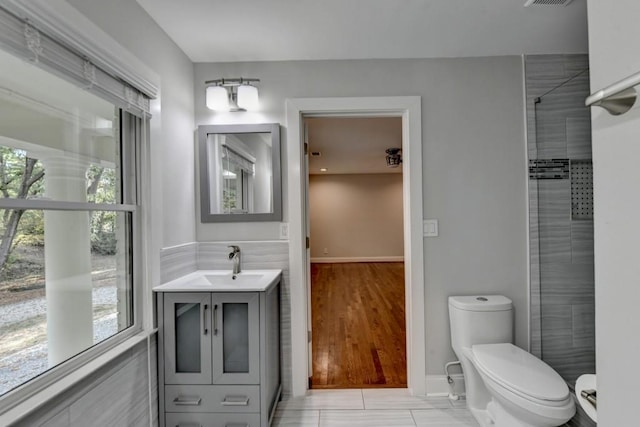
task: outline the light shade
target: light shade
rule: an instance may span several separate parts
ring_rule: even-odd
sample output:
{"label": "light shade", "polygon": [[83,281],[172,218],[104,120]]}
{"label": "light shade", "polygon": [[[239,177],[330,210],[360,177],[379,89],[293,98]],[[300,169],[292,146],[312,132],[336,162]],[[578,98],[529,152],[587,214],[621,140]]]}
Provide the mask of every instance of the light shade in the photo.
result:
{"label": "light shade", "polygon": [[247,84],[242,84],[237,87],[237,104],[239,108],[248,111],[255,111],[259,109],[259,100],[258,91],[257,87]]}
{"label": "light shade", "polygon": [[390,148],[386,150],[387,155],[386,156],[386,162],[387,166],[392,168],[396,168],[400,165],[402,161],[402,157],[400,153],[401,149],[399,148]]}
{"label": "light shade", "polygon": [[206,89],[206,104],[208,108],[217,111],[230,111],[229,96],[227,90],[222,86],[208,86]]}

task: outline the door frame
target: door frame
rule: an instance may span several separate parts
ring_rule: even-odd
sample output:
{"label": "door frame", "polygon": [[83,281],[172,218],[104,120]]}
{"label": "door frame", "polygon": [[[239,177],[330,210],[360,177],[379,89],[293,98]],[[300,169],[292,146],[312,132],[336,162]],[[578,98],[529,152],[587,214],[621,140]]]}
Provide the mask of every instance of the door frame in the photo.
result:
{"label": "door frame", "polygon": [[308,283],[306,239],[308,233],[306,229],[305,184],[304,174],[308,173],[304,166],[304,130],[303,117],[308,115],[337,116],[402,116],[403,192],[405,293],[406,346],[408,387],[412,395],[426,395],[426,356],[424,264],[422,171],[421,99],[418,95],[393,97],[297,98],[286,100],[287,152],[287,179],[289,235],[291,329],[292,396],[303,396],[307,393],[309,373],[308,368],[309,353],[308,346]]}

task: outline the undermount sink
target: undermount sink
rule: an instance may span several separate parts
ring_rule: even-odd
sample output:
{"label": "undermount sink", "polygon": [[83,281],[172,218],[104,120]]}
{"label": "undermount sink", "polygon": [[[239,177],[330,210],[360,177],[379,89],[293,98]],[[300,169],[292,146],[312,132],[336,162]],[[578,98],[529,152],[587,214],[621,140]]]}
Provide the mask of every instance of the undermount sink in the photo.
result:
{"label": "undermount sink", "polygon": [[152,289],[160,292],[209,291],[224,291],[233,292],[264,291],[277,283],[281,275],[282,271],[278,269],[270,270],[246,270],[234,275],[231,270],[199,270],[163,284]]}

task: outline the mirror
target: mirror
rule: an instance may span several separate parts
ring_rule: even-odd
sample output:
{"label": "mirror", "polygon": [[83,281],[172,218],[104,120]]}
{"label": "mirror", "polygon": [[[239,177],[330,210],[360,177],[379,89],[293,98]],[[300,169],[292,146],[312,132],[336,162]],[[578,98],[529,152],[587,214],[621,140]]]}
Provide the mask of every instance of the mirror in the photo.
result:
{"label": "mirror", "polygon": [[248,124],[246,125],[207,125],[198,127],[199,148],[201,221],[209,222],[282,221],[280,154],[280,124]]}

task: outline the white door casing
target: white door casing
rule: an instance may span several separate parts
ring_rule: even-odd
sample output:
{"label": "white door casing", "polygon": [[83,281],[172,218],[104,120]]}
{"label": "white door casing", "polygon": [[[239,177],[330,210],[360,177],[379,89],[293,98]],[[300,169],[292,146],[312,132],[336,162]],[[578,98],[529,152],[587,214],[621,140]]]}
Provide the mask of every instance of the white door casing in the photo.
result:
{"label": "white door casing", "polygon": [[426,395],[426,357],[424,271],[422,172],[421,99],[418,95],[398,97],[324,98],[296,98],[286,100],[288,180],[288,203],[291,310],[292,372],[292,396],[305,396],[308,386],[308,373],[309,348],[307,343],[308,319],[308,278],[306,241],[307,231],[307,211],[305,206],[306,174],[303,145],[304,131],[303,117],[312,115],[365,116],[402,116],[403,192],[405,278],[405,302],[407,345],[407,371],[408,387],[413,395]]}

